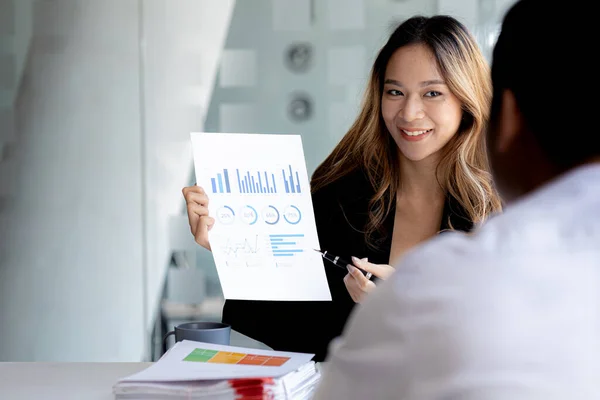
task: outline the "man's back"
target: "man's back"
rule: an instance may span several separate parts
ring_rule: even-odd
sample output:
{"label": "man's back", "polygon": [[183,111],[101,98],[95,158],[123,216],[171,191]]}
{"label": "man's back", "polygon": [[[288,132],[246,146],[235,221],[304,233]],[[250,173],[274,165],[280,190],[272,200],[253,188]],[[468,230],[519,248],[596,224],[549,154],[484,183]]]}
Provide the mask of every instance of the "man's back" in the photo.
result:
{"label": "man's back", "polygon": [[512,205],[506,212],[493,218],[473,236],[452,233],[443,235],[408,255],[395,274],[375,292],[352,318],[343,338],[335,342],[317,398],[378,399],[395,398],[409,400],[440,399],[512,399],[599,399],[600,392],[600,164],[593,164],[572,171]]}

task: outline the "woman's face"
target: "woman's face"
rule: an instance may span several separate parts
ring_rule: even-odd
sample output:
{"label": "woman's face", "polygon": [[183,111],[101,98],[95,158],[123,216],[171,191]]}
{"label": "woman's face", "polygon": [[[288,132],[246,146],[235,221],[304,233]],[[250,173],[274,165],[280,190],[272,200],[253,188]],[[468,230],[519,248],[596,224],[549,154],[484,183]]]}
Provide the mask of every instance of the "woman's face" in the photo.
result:
{"label": "woman's face", "polygon": [[422,43],[399,48],[391,57],[386,68],[382,98],[382,115],[386,126],[404,157],[412,161],[418,161],[433,157],[438,157],[443,148],[457,132],[463,114],[460,101],[451,93],[438,69],[437,63],[431,50]]}

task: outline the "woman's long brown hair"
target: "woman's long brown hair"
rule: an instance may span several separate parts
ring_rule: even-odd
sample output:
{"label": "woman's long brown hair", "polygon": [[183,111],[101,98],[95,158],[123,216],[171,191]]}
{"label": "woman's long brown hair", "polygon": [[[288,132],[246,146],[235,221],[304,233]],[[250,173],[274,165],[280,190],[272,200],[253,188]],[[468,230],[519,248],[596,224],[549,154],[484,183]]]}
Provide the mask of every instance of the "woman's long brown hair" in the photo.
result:
{"label": "woman's long brown hair", "polygon": [[362,109],[352,126],[332,152],[316,170],[312,177],[311,188],[313,193],[362,167],[375,191],[369,203],[369,218],[365,230],[367,244],[377,247],[372,237],[381,227],[395,202],[400,182],[399,159],[399,149],[385,126],[381,113],[381,101],[386,67],[393,53],[401,47],[414,44],[425,44],[434,53],[440,71],[452,93],[462,102],[463,118],[458,132],[446,146],[437,170],[438,179],[444,192],[456,199],[464,209],[468,218],[476,224],[483,222],[490,214],[501,210],[501,202],[493,186],[486,149],[485,134],[489,113],[492,91],[488,65],[474,39],[461,23],[449,16],[413,17],[404,22],[396,29],[378,55],[373,66],[362,104]]}

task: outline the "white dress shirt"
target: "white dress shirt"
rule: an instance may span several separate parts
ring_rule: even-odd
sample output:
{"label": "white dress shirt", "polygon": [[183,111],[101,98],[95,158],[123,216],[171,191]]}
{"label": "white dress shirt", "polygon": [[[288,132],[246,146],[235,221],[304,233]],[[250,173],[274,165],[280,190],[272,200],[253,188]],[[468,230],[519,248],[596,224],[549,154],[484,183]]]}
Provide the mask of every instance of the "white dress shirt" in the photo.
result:
{"label": "white dress shirt", "polygon": [[508,207],[504,213],[493,217],[472,235],[452,232],[440,235],[407,254],[393,275],[356,307],[342,336],[332,342],[322,380],[314,399],[490,400],[593,400],[600,400],[600,164],[578,168]]}

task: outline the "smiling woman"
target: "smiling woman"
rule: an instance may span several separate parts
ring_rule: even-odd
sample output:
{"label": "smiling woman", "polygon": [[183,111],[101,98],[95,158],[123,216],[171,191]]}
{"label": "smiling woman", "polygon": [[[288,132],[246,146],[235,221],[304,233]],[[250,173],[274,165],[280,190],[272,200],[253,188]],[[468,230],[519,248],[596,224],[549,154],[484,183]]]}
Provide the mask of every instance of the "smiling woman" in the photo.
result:
{"label": "smiling woman", "polygon": [[399,155],[401,160],[405,159],[415,162],[423,160],[439,152],[452,138],[457,133],[462,116],[461,102],[448,88],[437,66],[433,52],[424,44],[415,44],[400,48],[393,54],[387,66],[382,99],[382,115],[386,127],[400,150]]}
{"label": "smiling woman", "polygon": [[[368,279],[359,269],[349,264],[348,270],[327,266],[326,273],[332,296],[332,302],[283,302],[226,300],[222,319],[241,332],[280,350],[316,353],[315,360],[320,361],[326,357],[329,342],[340,334],[355,304],[376,287],[376,280],[388,278],[394,271],[392,266],[411,248],[445,230],[470,231],[474,225],[483,222],[489,214],[500,210],[500,201],[491,182],[483,131],[487,123],[491,94],[491,85],[488,67],[473,38],[462,24],[448,16],[410,18],[397,28],[376,58],[359,116],[344,137],[313,175],[311,185],[315,216],[321,249],[348,261],[375,277]],[[184,188],[191,229],[199,244],[210,249],[207,232],[214,220],[208,214],[208,198],[200,187]]]}
{"label": "smiling woman", "polygon": [[[486,153],[484,129],[487,123],[491,94],[489,69],[474,39],[462,24],[452,17],[436,16],[431,18],[414,17],[401,24],[391,36],[376,58],[361,112],[350,130],[313,176],[312,188],[316,197],[327,197],[328,188],[339,185],[350,176],[358,176],[369,189],[360,208],[363,218],[356,227],[362,232],[367,251],[354,255],[369,256],[379,267],[357,258],[354,264],[364,270],[381,268],[381,264],[395,264],[406,251],[441,231],[453,229],[467,231],[501,209],[500,201],[493,187]],[[352,300],[359,302],[376,285],[367,282],[361,274],[351,270],[345,281]],[[338,194],[337,203],[348,208],[348,200],[341,199]],[[349,193],[352,188],[338,188],[337,193]],[[347,257],[342,249],[326,249]]]}

